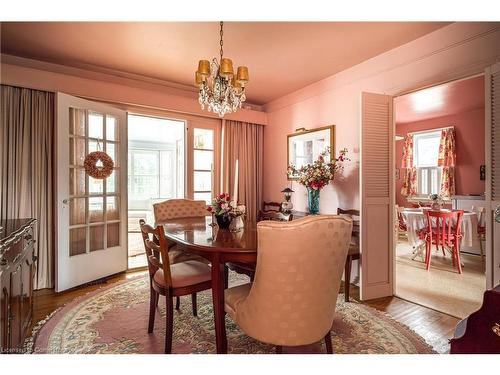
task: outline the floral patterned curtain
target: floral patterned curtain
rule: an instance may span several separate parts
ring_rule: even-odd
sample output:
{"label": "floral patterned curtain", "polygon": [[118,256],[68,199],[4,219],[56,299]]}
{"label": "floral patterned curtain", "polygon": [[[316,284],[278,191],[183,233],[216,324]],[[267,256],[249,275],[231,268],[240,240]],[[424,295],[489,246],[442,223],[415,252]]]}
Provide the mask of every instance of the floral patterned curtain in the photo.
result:
{"label": "floral patterned curtain", "polygon": [[455,194],[455,175],[456,155],[455,136],[455,132],[453,128],[442,130],[441,135],[438,160],[438,166],[442,167],[442,172],[440,193],[442,196],[449,197]]}
{"label": "floral patterned curtain", "polygon": [[413,164],[413,134],[407,134],[404,139],[403,154],[402,163],[401,167],[405,169],[405,174],[401,190],[401,195],[406,197],[411,196],[415,196],[417,193],[417,173],[416,169]]}

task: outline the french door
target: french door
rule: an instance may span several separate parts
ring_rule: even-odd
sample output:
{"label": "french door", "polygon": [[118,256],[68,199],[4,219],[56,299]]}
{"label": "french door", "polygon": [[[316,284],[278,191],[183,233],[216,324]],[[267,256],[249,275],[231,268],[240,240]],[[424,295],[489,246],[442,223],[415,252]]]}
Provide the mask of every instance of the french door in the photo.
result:
{"label": "french door", "polygon": [[[62,291],[127,269],[127,192],[126,187],[127,157],[126,112],[109,106],[58,93],[57,98],[57,236],[56,257],[56,292]],[[107,153],[114,160],[114,168],[111,175],[103,180],[93,178],[86,174],[83,165],[85,157],[89,152],[101,150]]]}
{"label": "french door", "polygon": [[500,210],[500,62],[486,69],[485,74],[485,122],[486,170],[486,282],[487,289],[494,287],[500,283],[500,215],[495,215],[495,210]]}
{"label": "french door", "polygon": [[361,110],[361,197],[361,244],[360,299],[365,300],[393,295],[393,234],[394,180],[392,171],[394,164],[394,151],[393,100],[391,96],[363,92]]}

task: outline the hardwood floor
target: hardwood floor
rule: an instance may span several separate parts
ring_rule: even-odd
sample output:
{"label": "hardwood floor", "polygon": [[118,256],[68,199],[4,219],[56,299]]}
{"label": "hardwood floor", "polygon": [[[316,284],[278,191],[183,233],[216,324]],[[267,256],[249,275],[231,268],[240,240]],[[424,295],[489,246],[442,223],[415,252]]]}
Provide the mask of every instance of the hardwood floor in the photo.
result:
{"label": "hardwood floor", "polygon": [[[429,344],[433,346],[435,350],[442,353],[448,350],[447,340],[452,337],[455,327],[459,319],[419,305],[412,303],[396,297],[386,297],[362,303],[373,307],[388,314],[397,321],[408,326],[418,334],[425,338]],[[107,285],[136,276],[147,271],[143,270],[135,270],[110,277],[102,283],[97,283],[77,288],[61,293],[56,293],[51,289],[46,289],[34,292],[34,315],[33,320],[35,323],[44,318],[56,309],[62,306],[76,298]],[[359,289],[352,285],[350,291],[352,299],[359,300]]]}

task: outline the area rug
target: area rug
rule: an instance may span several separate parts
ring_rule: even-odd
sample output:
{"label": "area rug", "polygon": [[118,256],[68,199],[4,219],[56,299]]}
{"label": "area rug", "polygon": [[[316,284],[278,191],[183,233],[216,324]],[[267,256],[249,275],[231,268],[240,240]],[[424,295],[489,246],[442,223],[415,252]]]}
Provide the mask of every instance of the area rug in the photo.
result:
{"label": "area rug", "polygon": [[[154,333],[147,334],[149,299],[149,283],[146,275],[132,279],[119,282],[90,293],[73,301],[57,311],[35,326],[32,338],[26,343],[26,351],[32,353],[68,353],[83,354],[106,353],[120,354],[141,353],[162,353],[164,348],[165,326],[165,311],[163,298],[157,310]],[[356,302],[343,303],[343,295],[339,295],[335,318],[332,328],[332,342],[335,353],[435,353],[432,349],[422,338],[405,326],[397,322],[384,313]],[[211,291],[206,291],[198,294],[198,317],[192,316],[190,296],[181,298],[181,309],[174,312],[173,353],[216,353]],[[229,353],[246,354],[274,353],[274,347],[255,340],[247,336],[234,324],[230,318],[226,316],[226,325]],[[285,348],[284,353],[326,353],[323,342],[303,347]],[[230,285],[242,283],[241,276],[231,274]]]}

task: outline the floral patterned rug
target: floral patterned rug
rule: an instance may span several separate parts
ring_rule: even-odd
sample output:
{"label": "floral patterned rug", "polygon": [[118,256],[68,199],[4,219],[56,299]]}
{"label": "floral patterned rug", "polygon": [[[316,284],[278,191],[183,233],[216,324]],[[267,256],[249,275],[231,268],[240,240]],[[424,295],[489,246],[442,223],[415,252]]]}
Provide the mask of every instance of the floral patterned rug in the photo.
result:
{"label": "floral patterned rug", "polygon": [[[72,353],[83,354],[106,353],[162,353],[164,348],[165,326],[165,308],[161,298],[152,334],[147,333],[149,301],[149,283],[146,275],[120,282],[90,293],[73,301],[36,325],[33,331],[33,335],[26,343],[26,352],[37,353]],[[405,326],[397,322],[384,313],[356,302],[343,303],[343,295],[339,295],[336,311],[336,315],[332,328],[332,342],[335,353],[435,353],[432,349],[422,338]],[[211,294],[211,290],[198,294],[198,317],[192,316],[190,296],[181,298],[181,309],[174,312],[173,353],[215,353],[215,340]],[[230,318],[226,316],[226,327],[229,353],[246,354],[274,353],[274,347],[255,340],[247,336],[234,324]],[[302,347],[284,348],[284,353],[326,353],[323,342]],[[238,284],[245,280],[242,276],[231,273],[230,285]]]}

